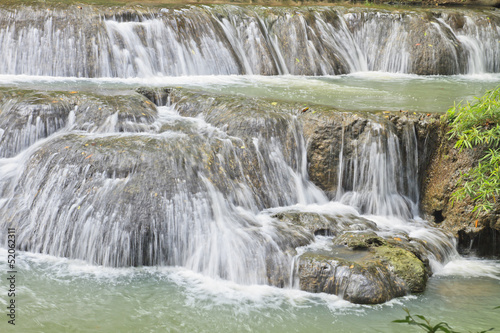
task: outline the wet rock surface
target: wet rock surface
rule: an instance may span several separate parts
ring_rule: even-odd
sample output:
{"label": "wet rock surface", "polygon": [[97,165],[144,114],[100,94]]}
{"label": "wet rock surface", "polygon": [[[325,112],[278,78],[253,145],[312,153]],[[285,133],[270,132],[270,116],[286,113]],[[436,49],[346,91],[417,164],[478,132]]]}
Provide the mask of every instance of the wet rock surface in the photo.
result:
{"label": "wet rock surface", "polygon": [[467,172],[477,164],[482,155],[481,149],[460,151],[454,148],[455,141],[447,139],[447,128],[442,126],[438,132],[439,140],[429,166],[425,171],[425,181],[422,192],[422,208],[425,218],[435,223],[440,227],[453,233],[457,239],[459,250],[465,254],[474,253],[481,256],[500,256],[500,205],[497,204],[491,212],[479,214],[473,212],[474,204],[470,198],[457,202],[453,202],[452,193],[456,190],[461,174]]}
{"label": "wet rock surface", "polygon": [[4,88],[0,90],[0,157],[12,157],[36,142],[64,129],[69,130],[81,130],[94,133],[117,132],[142,132],[150,130],[150,125],[157,116],[157,112],[155,104],[140,94],[129,91],[115,91],[105,94],[77,91],[41,91]]}
{"label": "wet rock surface", "polygon": [[[335,294],[354,303],[367,304],[375,304],[382,303],[393,298],[424,291],[428,277],[431,273],[427,257],[428,251],[425,247],[419,246],[421,241],[402,236],[386,238],[377,235],[378,228],[375,223],[360,216],[345,214],[339,215],[323,214],[311,212],[301,212],[292,210],[276,213],[270,216],[283,223],[307,230],[311,237],[301,244],[305,252],[297,256],[297,276],[300,289],[311,292],[322,292]],[[315,236],[329,236],[329,246],[318,249],[308,249],[308,245],[314,241]]]}
{"label": "wet rock surface", "polygon": [[[403,112],[357,113],[347,112],[334,112],[316,107],[300,116],[303,123],[304,135],[307,141],[308,149],[309,176],[311,180],[327,193],[330,198],[336,198],[341,190],[339,181],[345,190],[353,190],[353,181],[352,176],[345,179],[339,178],[339,167],[345,168],[352,167],[355,159],[361,154],[360,148],[367,144],[373,137],[386,136],[393,134],[397,137],[401,158],[399,167],[407,168],[414,162],[409,160],[415,157],[419,159],[416,164],[417,169],[413,171],[417,177],[412,184],[406,179],[396,185],[401,193],[410,193],[410,187],[420,187],[423,181],[422,176],[429,163],[431,155],[438,141],[439,115]],[[417,154],[407,148],[417,149]]]}
{"label": "wet rock surface", "polygon": [[357,232],[347,231],[338,237],[333,239],[331,250],[319,253],[307,252],[300,256],[298,274],[301,288],[305,291],[334,293],[354,303],[369,304],[375,304],[384,302],[393,298],[402,296],[411,292],[416,293],[424,291],[430,271],[425,267],[424,263],[411,252],[396,243],[406,242],[398,238],[398,242],[391,242],[379,236],[374,231],[365,231]]}
{"label": "wet rock surface", "polygon": [[403,281],[394,276],[387,268],[386,266],[377,261],[372,261],[369,255],[362,264],[351,261],[343,260],[335,257],[313,254],[305,254],[300,258],[299,269],[300,289],[312,292],[322,292],[335,294],[351,302],[361,304],[377,304],[385,302],[393,298],[406,295],[407,291]]}

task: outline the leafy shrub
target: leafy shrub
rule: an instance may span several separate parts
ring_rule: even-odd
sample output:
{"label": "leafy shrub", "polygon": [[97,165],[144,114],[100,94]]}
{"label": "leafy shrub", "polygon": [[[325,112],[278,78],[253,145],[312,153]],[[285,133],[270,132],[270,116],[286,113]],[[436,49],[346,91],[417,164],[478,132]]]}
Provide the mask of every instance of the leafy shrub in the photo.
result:
{"label": "leafy shrub", "polygon": [[451,139],[457,139],[455,147],[459,149],[480,149],[483,155],[477,166],[461,176],[458,189],[453,194],[453,200],[462,200],[468,197],[473,198],[475,205],[473,212],[489,211],[493,208],[500,193],[500,86],[490,91],[483,96],[466,105],[458,104],[448,110],[447,116],[451,129],[448,133]]}

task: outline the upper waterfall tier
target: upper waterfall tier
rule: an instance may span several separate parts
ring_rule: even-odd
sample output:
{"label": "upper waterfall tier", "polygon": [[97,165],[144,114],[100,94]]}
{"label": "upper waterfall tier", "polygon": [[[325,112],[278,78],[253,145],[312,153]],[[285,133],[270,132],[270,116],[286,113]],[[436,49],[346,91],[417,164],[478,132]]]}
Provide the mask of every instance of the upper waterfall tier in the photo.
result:
{"label": "upper waterfall tier", "polygon": [[252,74],[334,75],[360,71],[380,71],[434,75],[493,73],[500,72],[500,14],[493,10],[476,11],[466,10],[430,10],[394,11],[337,7],[289,8],[240,7],[224,5],[162,9],[106,9],[95,7],[56,9],[25,7],[14,9],[0,9],[0,74],[78,77],[131,77],[203,75]]}

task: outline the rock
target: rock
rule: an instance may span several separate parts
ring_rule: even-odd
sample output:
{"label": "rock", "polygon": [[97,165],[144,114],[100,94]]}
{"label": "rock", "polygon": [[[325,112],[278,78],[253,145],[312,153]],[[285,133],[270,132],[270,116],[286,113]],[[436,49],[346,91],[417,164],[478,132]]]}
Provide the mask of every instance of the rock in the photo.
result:
{"label": "rock", "polygon": [[136,93],[137,92],[147,98],[157,106],[163,106],[167,105],[169,96],[171,89],[172,88],[155,88],[145,87],[141,87],[136,89]]}
{"label": "rock", "polygon": [[[405,295],[409,292],[419,293],[424,290],[430,270],[426,258],[426,248],[416,246],[403,236],[397,240],[385,239],[379,236],[374,232],[379,229],[373,222],[352,214],[338,215],[303,212],[290,210],[272,214],[271,217],[283,224],[289,226],[285,230],[292,228],[306,229],[309,234],[309,238],[303,238],[304,233],[298,232],[302,239],[300,243],[295,242],[294,247],[299,244],[306,245],[313,241],[315,235],[322,235],[333,236],[333,241],[330,248],[316,249],[312,251],[305,248],[305,252],[299,256],[296,276],[301,289],[310,292],[322,292],[336,294],[351,302],[365,304],[375,304],[384,302],[393,298]],[[424,260],[419,259],[413,252],[418,253]]]}
{"label": "rock", "polygon": [[12,157],[39,140],[46,138],[66,126],[70,121],[69,116],[72,112],[75,118],[71,119],[73,129],[84,130],[90,132],[143,132],[151,130],[150,126],[157,117],[156,106],[145,97],[132,91],[103,91],[99,93],[91,93],[83,91],[45,91],[23,90],[5,88],[0,90],[0,144],[0,157]]}
{"label": "rock", "polygon": [[301,256],[299,260],[298,276],[300,289],[310,292],[323,292],[337,295],[351,302],[361,304],[377,304],[385,302],[393,298],[403,296],[407,294],[407,288],[404,281],[395,276],[381,261],[375,259],[371,253],[367,252],[365,256],[357,262],[345,260],[331,256],[307,253]]}
{"label": "rock", "polygon": [[[340,163],[340,155],[341,151],[348,159],[353,153],[354,143],[363,135],[369,122],[369,118],[365,115],[348,112],[332,112],[332,109],[314,108],[315,113],[309,112],[305,113],[300,117],[304,125],[304,136],[307,141],[307,157],[309,165],[308,169],[310,180],[328,194],[329,198],[334,198],[338,189],[338,167]],[[345,150],[341,149],[345,146]]]}
{"label": "rock", "polygon": [[76,105],[75,112],[75,128],[90,132],[147,132],[152,130],[150,125],[157,119],[157,113],[156,105],[144,96],[133,91],[105,91],[98,94],[94,93],[79,92],[74,96]]}
{"label": "rock", "polygon": [[399,241],[387,240],[370,231],[362,232],[346,232],[340,237],[334,240],[334,244],[344,245],[355,251],[369,251],[374,254],[374,258],[379,259],[382,263],[386,264],[395,275],[404,281],[408,289],[412,292],[423,292],[426,285],[427,279],[431,272],[422,260],[412,252],[417,252],[420,256],[425,257],[425,252],[420,252],[414,246],[410,245],[409,240],[397,237]]}
{"label": "rock", "polygon": [[366,250],[373,247],[378,247],[383,245],[387,245],[387,243],[384,239],[380,237],[374,232],[370,231],[366,232],[347,232],[343,234],[334,241],[335,244],[344,245],[354,250]]}
{"label": "rock", "polygon": [[429,274],[424,263],[411,252],[400,248],[389,245],[375,247],[375,256],[380,259],[383,263],[388,264],[393,273],[404,281],[409,289],[413,293],[419,293],[424,291]]}
{"label": "rock", "polygon": [[[310,180],[327,193],[329,198],[334,199],[339,191],[339,166],[342,158],[343,174],[346,178],[342,179],[344,191],[352,190],[352,172],[346,170],[360,154],[364,144],[369,140],[381,135],[385,136],[396,135],[398,142],[400,158],[405,169],[417,168],[412,172],[417,175],[416,184],[411,184],[407,181],[400,182],[397,186],[400,193],[404,193],[413,200],[418,201],[416,193],[409,195],[415,191],[414,187],[422,184],[423,180],[424,169],[427,168],[434,146],[438,140],[439,115],[429,115],[421,113],[396,112],[368,113],[339,112],[331,109],[314,108],[314,112],[308,112],[301,114],[300,119],[303,123],[304,136],[307,141],[307,156],[309,164],[308,168]],[[410,154],[414,154],[413,145],[418,151],[418,160],[415,166]]]}
{"label": "rock", "polygon": [[422,201],[421,206],[425,218],[435,223],[441,228],[454,234],[458,242],[458,248],[461,253],[474,252],[478,255],[491,255],[500,256],[500,212],[500,204],[497,203],[491,212],[478,214],[472,211],[475,205],[470,198],[453,203],[452,193],[456,190],[461,174],[467,172],[476,165],[482,155],[479,149],[472,150],[466,149],[461,152],[454,148],[455,140],[448,140],[447,128],[443,125],[438,132],[439,139],[434,147],[432,157],[428,168],[424,169],[424,181],[421,193]]}
{"label": "rock", "polygon": [[337,215],[323,214],[311,212],[287,211],[276,213],[270,216],[277,219],[281,222],[287,223],[305,228],[313,235],[319,235],[334,236],[338,235],[345,230],[378,230],[378,229],[375,223],[359,216],[352,214],[339,214]]}
{"label": "rock", "polygon": [[67,93],[55,92],[43,92],[28,90],[22,90],[3,88],[0,92],[0,157],[13,157],[37,141],[47,137],[64,127],[67,123],[69,114],[74,108],[73,102]]}

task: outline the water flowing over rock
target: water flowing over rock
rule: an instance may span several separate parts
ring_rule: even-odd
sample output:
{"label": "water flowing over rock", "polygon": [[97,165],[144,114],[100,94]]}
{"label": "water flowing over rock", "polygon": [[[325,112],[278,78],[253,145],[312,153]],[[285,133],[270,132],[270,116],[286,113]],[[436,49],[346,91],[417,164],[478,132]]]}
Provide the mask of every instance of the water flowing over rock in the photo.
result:
{"label": "water flowing over rock", "polygon": [[115,92],[106,95],[81,92],[57,92],[9,89],[0,90],[0,108],[2,112],[0,116],[0,157],[13,157],[39,140],[45,138],[67,126],[73,129],[84,130],[90,132],[139,132],[149,130],[147,124],[151,123],[157,112],[153,103],[140,94],[128,93],[121,95]]}
{"label": "water flowing over rock", "polygon": [[[161,265],[182,265],[207,274],[244,283],[268,283],[268,279],[281,286],[289,281],[290,251],[308,241],[309,235],[278,226],[269,217],[255,215],[258,211],[268,207],[325,200],[320,191],[305,178],[306,170],[301,170],[303,163],[290,164],[286,161],[303,160],[304,142],[298,131],[299,125],[293,115],[282,113],[262,115],[262,126],[279,121],[275,126],[281,126],[270,135],[257,135],[259,118],[252,128],[254,136],[231,136],[226,130],[212,126],[199,118],[183,117],[169,107],[158,109],[143,96],[133,93],[114,97],[114,102],[126,97],[129,103],[116,103],[114,113],[105,111],[107,96],[85,98],[75,109],[84,109],[81,115],[75,110],[74,120],[58,132],[33,144],[14,158],[3,160],[2,197],[1,211],[6,214],[3,221],[19,229],[18,241],[19,249],[87,260],[94,263],[114,266]],[[109,118],[116,118],[115,125],[120,123],[119,109],[127,104],[146,118],[146,111],[156,122],[142,121],[140,117],[130,119],[125,108],[122,123],[133,123],[137,126],[108,126]],[[290,147],[283,147],[281,143],[295,138]],[[137,101],[144,107],[139,110],[133,101]]]}
{"label": "water flowing over rock", "polygon": [[[182,89],[139,88],[135,90],[73,91],[60,92],[2,89],[0,123],[4,132],[0,145],[4,158],[0,159],[0,212],[2,223],[16,228],[18,249],[77,259],[114,267],[152,265],[183,266],[206,275],[246,284],[269,284],[281,287],[296,287],[313,292],[330,292],[357,303],[378,303],[412,292],[421,292],[434,265],[445,262],[455,254],[453,241],[448,234],[432,228],[416,216],[419,200],[418,188],[422,129],[432,125],[431,117],[390,114],[353,114],[313,105],[304,113],[301,105],[253,98],[223,96]],[[360,237],[372,232],[380,244],[362,250],[343,241],[348,237]],[[33,124],[59,124],[43,131],[32,129]],[[322,169],[318,160],[326,162],[329,169]],[[318,250],[317,243],[326,242],[325,248]],[[334,181],[322,181],[328,173]],[[384,176],[395,181],[382,183]]]}
{"label": "water flowing over rock", "polygon": [[500,15],[494,10],[471,11],[459,10],[379,10],[337,7],[291,8],[242,7],[220,5],[215,6],[168,8],[159,9],[131,8],[122,9],[86,6],[82,10],[75,7],[48,10],[42,7],[0,8],[0,74],[18,74],[73,77],[135,77],[197,75],[257,74],[333,75],[362,71],[380,71],[421,74],[500,73]]}
{"label": "water flowing over rock", "polygon": [[373,214],[397,216],[408,218],[418,215],[419,189],[422,179],[421,174],[427,165],[431,152],[428,147],[433,139],[427,140],[432,132],[439,124],[438,117],[420,114],[410,118],[407,112],[388,113],[376,115],[357,114],[348,112],[336,113],[318,111],[304,115],[305,134],[310,146],[308,153],[309,169],[311,180],[319,185],[330,197],[359,208],[361,212]]}

